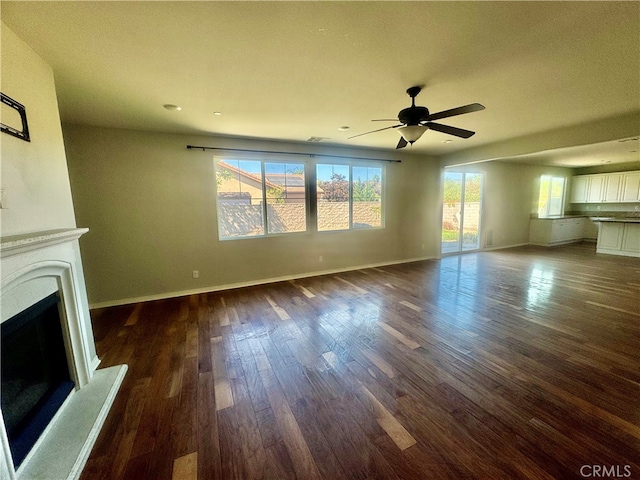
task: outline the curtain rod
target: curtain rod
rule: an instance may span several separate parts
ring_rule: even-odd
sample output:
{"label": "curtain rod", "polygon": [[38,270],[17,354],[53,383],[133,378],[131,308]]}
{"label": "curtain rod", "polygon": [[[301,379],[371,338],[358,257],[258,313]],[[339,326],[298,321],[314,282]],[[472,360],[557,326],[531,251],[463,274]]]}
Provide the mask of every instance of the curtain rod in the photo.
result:
{"label": "curtain rod", "polygon": [[218,150],[251,153],[264,153],[288,155],[302,155],[312,157],[310,158],[319,157],[338,158],[345,159],[343,158],[362,160],[395,163],[401,163],[401,160],[389,159],[383,159],[364,157],[357,157],[345,155],[316,154],[295,152],[275,151],[256,150],[244,149],[230,148],[187,145],[187,149],[202,149],[203,151],[208,150]]}

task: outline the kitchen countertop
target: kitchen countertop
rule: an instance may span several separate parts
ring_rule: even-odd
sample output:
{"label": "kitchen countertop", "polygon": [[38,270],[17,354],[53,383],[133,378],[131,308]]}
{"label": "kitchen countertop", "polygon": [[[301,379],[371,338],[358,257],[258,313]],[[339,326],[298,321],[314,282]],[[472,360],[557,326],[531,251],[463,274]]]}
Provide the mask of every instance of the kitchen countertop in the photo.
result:
{"label": "kitchen countertop", "polygon": [[531,219],[540,220],[557,220],[563,219],[584,218],[588,218],[588,216],[586,215],[560,215],[558,216],[542,217],[532,216]]}
{"label": "kitchen countertop", "polygon": [[597,222],[608,222],[629,223],[640,223],[640,218],[636,217],[589,217],[592,221]]}
{"label": "kitchen countertop", "polygon": [[571,214],[548,217],[543,217],[543,218],[532,216],[532,219],[543,220],[555,220],[581,218],[587,218],[594,222],[607,222],[630,223],[640,223],[640,216],[631,212],[624,212],[608,213],[608,212],[601,215]]}

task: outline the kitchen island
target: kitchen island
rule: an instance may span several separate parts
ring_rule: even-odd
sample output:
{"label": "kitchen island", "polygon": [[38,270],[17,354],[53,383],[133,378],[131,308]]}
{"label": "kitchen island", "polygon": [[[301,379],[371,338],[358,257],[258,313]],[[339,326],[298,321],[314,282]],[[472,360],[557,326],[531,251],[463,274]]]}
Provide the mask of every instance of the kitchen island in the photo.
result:
{"label": "kitchen island", "polygon": [[598,223],[598,232],[596,252],[599,253],[638,257],[640,257],[640,218],[636,217],[592,217],[591,220]]}

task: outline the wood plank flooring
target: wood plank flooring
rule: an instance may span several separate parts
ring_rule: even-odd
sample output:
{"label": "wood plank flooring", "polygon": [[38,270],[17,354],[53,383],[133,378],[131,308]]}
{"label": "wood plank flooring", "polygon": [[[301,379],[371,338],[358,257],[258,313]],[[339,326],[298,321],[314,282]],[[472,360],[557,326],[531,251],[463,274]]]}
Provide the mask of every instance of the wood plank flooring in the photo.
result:
{"label": "wood plank flooring", "polygon": [[640,259],[595,254],[593,243],[552,248],[526,247],[315,277],[267,285],[92,311],[98,353],[104,367],[127,362],[130,369],[83,473],[82,479],[433,479],[569,479],[613,471],[640,479]]}

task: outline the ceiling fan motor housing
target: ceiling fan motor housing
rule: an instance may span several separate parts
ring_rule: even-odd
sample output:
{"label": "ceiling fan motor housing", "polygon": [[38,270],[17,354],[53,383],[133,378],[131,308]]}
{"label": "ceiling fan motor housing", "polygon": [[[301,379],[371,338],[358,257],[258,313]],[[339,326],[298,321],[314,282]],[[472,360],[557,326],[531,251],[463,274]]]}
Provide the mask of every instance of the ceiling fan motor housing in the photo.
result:
{"label": "ceiling fan motor housing", "polygon": [[429,111],[426,107],[418,106],[413,106],[404,109],[399,112],[398,117],[399,121],[403,124],[408,125],[419,125],[423,121],[427,121],[429,116]]}

